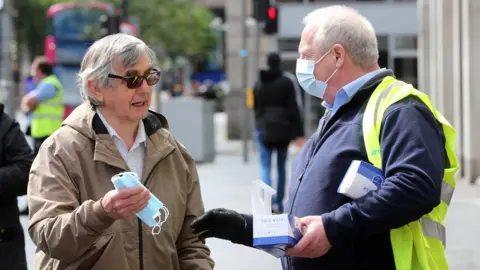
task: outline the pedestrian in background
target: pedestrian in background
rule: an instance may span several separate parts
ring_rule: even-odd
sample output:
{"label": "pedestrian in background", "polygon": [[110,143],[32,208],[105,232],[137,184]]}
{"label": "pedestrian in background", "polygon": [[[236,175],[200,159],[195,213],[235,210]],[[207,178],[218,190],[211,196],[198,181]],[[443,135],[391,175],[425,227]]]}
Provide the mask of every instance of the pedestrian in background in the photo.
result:
{"label": "pedestrian in background", "polygon": [[[36,87],[30,90],[22,99],[20,107],[22,111],[26,114],[29,122],[25,134],[32,137],[34,146],[33,149],[35,154],[37,154],[41,145],[45,140],[49,136],[54,132],[59,129],[63,120],[64,112],[63,88],[59,80],[53,73],[53,66],[45,56],[37,56],[34,60],[31,66],[31,76],[33,80],[31,87]],[[28,215],[29,210],[28,206],[20,212],[23,215]]]}
{"label": "pedestrian in background", "polygon": [[53,73],[53,66],[46,57],[40,56],[34,59],[31,68],[31,75],[36,84],[35,89],[32,90],[22,98],[21,107],[24,113],[29,113],[29,125],[26,133],[34,139],[34,151],[37,153],[42,142],[60,127],[63,120],[64,113],[63,88],[59,80]]}
{"label": "pedestrian in background", "polygon": [[[455,130],[435,108],[427,95],[415,89],[412,85],[394,78],[393,71],[378,67],[379,51],[375,32],[370,22],[353,9],[343,6],[329,6],[310,13],[304,20],[306,25],[301,36],[296,72],[299,83],[308,94],[323,99],[327,114],[320,120],[318,129],[306,143],[294,163],[286,212],[300,218],[299,222],[305,230],[302,239],[282,259],[283,268],[291,270],[332,269],[342,270],[399,269],[449,269],[445,254],[446,229],[444,222],[455,187],[455,175],[459,166],[455,150]],[[217,237],[252,247],[252,216],[225,209],[213,209],[192,224],[194,231],[210,237]],[[385,179],[379,188],[355,199],[336,192],[353,160],[362,160],[382,169]]]}
{"label": "pedestrian in background", "polygon": [[262,181],[268,185],[272,186],[271,174],[272,162],[272,154],[275,153],[277,160],[277,183],[276,188],[277,192],[274,198],[272,208],[275,213],[283,213],[283,203],[285,191],[286,179],[286,165],[289,145],[293,141],[302,139],[304,135],[303,130],[303,122],[301,116],[295,87],[297,82],[285,75],[281,68],[281,60],[278,53],[269,53],[267,57],[268,69],[259,71],[259,79],[254,88],[254,109],[255,115],[256,135],[259,152],[260,162],[260,174]]}

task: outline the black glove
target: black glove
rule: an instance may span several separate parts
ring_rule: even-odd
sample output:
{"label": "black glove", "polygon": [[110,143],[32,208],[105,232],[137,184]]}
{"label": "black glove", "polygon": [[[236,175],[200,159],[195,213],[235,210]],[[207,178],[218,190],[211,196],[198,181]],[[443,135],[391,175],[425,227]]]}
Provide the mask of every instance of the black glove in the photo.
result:
{"label": "black glove", "polygon": [[209,211],[192,222],[191,226],[193,234],[199,234],[199,238],[203,240],[210,237],[218,238],[230,241],[237,244],[242,244],[248,246],[253,246],[253,236],[252,223],[251,219],[247,219],[242,215],[232,210],[220,208],[217,208]]}

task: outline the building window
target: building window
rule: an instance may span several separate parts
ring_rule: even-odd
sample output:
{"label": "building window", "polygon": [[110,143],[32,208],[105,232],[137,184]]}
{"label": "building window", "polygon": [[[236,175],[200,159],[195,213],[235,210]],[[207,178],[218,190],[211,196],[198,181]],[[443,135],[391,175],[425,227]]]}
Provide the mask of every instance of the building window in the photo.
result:
{"label": "building window", "polygon": [[300,41],[300,39],[298,38],[279,38],[278,41],[279,51],[284,52],[298,52],[298,48]]}
{"label": "building window", "polygon": [[417,76],[418,69],[417,62],[417,58],[395,58],[394,61],[394,71],[397,78],[406,82],[413,85],[416,89],[418,86],[418,74]]}
{"label": "building window", "polygon": [[379,51],[387,51],[388,49],[388,36],[384,35],[377,35],[377,42]]}
{"label": "building window", "polygon": [[417,36],[396,36],[395,39],[395,49],[401,50],[410,49],[417,49]]}
{"label": "building window", "polygon": [[297,60],[283,59],[281,63],[281,69],[285,71],[289,72],[293,74],[295,74],[296,68],[296,64]]}

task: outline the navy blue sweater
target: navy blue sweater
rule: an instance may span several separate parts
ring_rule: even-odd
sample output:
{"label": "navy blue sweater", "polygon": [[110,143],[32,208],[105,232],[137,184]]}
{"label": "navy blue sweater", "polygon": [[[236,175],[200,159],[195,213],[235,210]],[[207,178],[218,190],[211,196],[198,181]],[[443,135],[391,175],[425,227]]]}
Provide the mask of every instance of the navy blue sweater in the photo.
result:
{"label": "navy blue sweater", "polygon": [[[382,164],[386,178],[382,188],[354,201],[337,193],[337,189],[352,160],[361,160],[368,161],[363,140],[362,121],[367,101],[373,91],[385,76],[393,74],[388,70],[373,78],[362,87],[352,99],[327,120],[321,133],[317,132],[310,138],[293,164],[292,175],[286,212],[298,217],[321,214],[327,236],[333,248],[325,255],[316,259],[296,258],[286,258],[282,260],[283,268],[292,270],[323,269],[347,270],[364,269],[395,269],[389,231],[418,219],[440,203],[441,186],[446,155],[444,147],[445,141],[441,127],[427,107],[415,97],[409,97],[389,107],[384,115],[380,138],[382,153]],[[251,230],[251,217],[247,217],[248,229]]]}

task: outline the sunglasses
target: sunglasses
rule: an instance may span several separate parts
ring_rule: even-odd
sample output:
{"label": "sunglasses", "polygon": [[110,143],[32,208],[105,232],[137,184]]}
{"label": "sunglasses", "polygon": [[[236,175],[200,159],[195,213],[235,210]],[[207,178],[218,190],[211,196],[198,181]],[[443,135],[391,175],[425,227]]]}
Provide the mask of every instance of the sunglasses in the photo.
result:
{"label": "sunglasses", "polygon": [[153,70],[149,73],[141,76],[121,76],[113,74],[108,74],[108,77],[111,78],[120,79],[125,81],[126,82],[126,86],[130,89],[134,89],[139,88],[142,84],[144,80],[146,81],[149,86],[155,85],[159,82],[161,73],[159,70]]}

